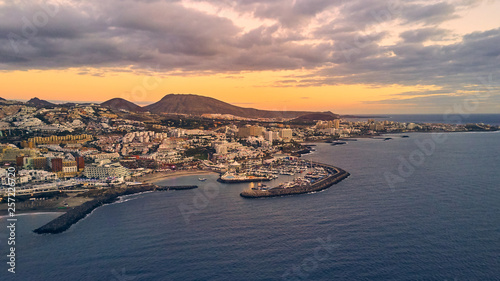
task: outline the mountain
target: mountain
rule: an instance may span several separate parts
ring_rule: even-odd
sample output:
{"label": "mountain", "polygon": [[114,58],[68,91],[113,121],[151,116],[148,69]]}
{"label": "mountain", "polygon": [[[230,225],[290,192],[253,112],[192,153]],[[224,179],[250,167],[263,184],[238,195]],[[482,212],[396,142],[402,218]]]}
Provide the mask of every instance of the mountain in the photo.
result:
{"label": "mountain", "polygon": [[56,105],[52,103],[44,100],[38,99],[40,98],[35,97],[26,102],[28,104],[37,107],[51,107]]}
{"label": "mountain", "polygon": [[121,98],[114,98],[100,104],[101,106],[106,107],[113,109],[121,109],[134,112],[141,112],[146,111],[141,107],[133,103]]}
{"label": "mountain", "polygon": [[[300,116],[318,112],[296,111],[274,111],[254,109],[235,106],[225,102],[209,97],[190,94],[170,94],[163,97],[160,101],[144,107],[145,110],[158,114],[163,113],[192,114],[190,115],[215,114],[229,114],[242,117],[251,118],[295,118]],[[338,116],[330,112],[322,112],[321,114],[333,116]]]}
{"label": "mountain", "polygon": [[309,114],[303,115],[299,117],[292,120],[292,122],[311,122],[319,120],[326,121],[337,119],[340,116],[324,113],[311,113]]}

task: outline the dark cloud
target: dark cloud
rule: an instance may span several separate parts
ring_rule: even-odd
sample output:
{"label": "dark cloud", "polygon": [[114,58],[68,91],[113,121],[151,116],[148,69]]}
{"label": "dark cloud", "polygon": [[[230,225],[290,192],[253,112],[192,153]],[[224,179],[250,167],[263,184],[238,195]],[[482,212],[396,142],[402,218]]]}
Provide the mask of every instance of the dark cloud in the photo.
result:
{"label": "dark cloud", "polygon": [[[0,69],[7,70],[43,69],[77,67],[107,67],[132,71],[175,72],[175,75],[191,75],[201,73],[223,73],[238,75],[239,71],[314,69],[314,73],[307,76],[287,77],[277,86],[311,86],[345,84],[399,85],[437,85],[452,93],[465,86],[477,84],[476,77],[496,73],[500,54],[500,29],[472,33],[461,38],[438,26],[442,22],[455,18],[458,12],[477,5],[479,1],[466,0],[452,3],[429,1],[381,1],[283,0],[201,0],[219,9],[229,9],[238,14],[252,17],[263,24],[250,29],[239,26],[229,18],[185,6],[179,1],[116,0],[102,1],[97,0],[62,2],[57,6],[34,0],[18,5],[5,3],[0,6]],[[441,45],[444,40],[454,39],[453,44]],[[82,75],[97,75],[93,72],[81,71]],[[383,40],[392,39],[392,46]],[[394,31],[386,26],[398,26]]]}
{"label": "dark cloud", "polygon": [[[341,63],[333,67],[322,70],[319,74],[325,77],[323,81],[330,82],[377,84],[429,85],[455,85],[459,87],[467,84],[476,83],[478,76],[486,76],[491,73],[497,73],[500,60],[500,28],[493,31],[477,33],[464,37],[464,40],[458,43],[443,46],[439,45],[433,45],[425,46],[421,44],[412,44],[406,43],[383,47],[375,46],[370,51],[373,55],[359,59],[353,59]],[[361,54],[366,50],[358,47],[357,51]],[[355,51],[349,50],[353,53],[346,53],[356,55]]]}
{"label": "dark cloud", "polygon": [[410,5],[403,11],[403,16],[407,21],[409,23],[421,22],[427,25],[438,24],[451,19],[458,17],[455,13],[455,6],[451,4],[444,2],[429,5],[421,4]]}
{"label": "dark cloud", "polygon": [[403,38],[406,43],[421,43],[429,40],[438,41],[442,40],[446,38],[446,36],[450,34],[450,31],[448,30],[436,28],[424,28],[420,29],[414,30],[409,30],[404,32],[400,34],[400,37]]}

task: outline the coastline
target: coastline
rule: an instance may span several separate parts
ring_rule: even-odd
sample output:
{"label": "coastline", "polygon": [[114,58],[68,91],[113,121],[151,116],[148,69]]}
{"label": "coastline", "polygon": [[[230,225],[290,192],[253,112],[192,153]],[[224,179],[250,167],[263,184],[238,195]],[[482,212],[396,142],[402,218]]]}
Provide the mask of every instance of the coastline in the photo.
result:
{"label": "coastline", "polygon": [[[16,214],[24,214],[44,212],[55,212],[63,214],[69,210],[82,205],[87,202],[96,199],[91,197],[81,197],[77,195],[82,193],[65,193],[67,196],[56,197],[41,201],[27,201],[16,203]],[[158,172],[137,177],[132,179],[138,182],[142,182],[144,184],[154,184],[160,181],[167,179],[179,177],[198,175],[217,174],[216,172],[205,170],[182,170],[184,171],[162,172]],[[2,203],[0,206],[0,214],[7,214],[7,203]]]}
{"label": "coastline", "polygon": [[94,210],[102,206],[116,202],[120,197],[130,195],[147,192],[179,190],[185,190],[198,188],[198,186],[159,186],[152,184],[144,184],[125,188],[108,189],[101,194],[93,199],[73,208],[69,209],[67,212],[44,225],[32,231],[37,234],[56,234],[64,232],[77,222],[84,218]]}
{"label": "coastline", "polygon": [[[67,211],[46,224],[32,231],[37,234],[56,234],[64,232],[74,224],[84,218],[94,210],[104,205],[114,203],[122,196],[130,195],[150,191],[186,190],[191,189],[198,188],[198,186],[159,186],[151,182],[157,182],[167,178],[192,175],[209,174],[214,172],[201,170],[196,170],[192,171],[186,171],[179,173],[159,173],[142,177],[143,184],[102,190],[93,196],[84,198],[79,197],[80,200],[84,200],[87,202],[71,208],[67,207]],[[308,193],[325,189],[347,178],[351,174],[341,169],[327,164],[319,163],[315,163],[330,171],[331,175],[320,181],[306,188],[300,189],[287,189],[264,191],[260,191],[248,190],[241,193],[240,196],[247,198],[271,197],[289,195]]]}
{"label": "coastline", "polygon": [[166,179],[180,177],[198,175],[217,174],[217,173],[210,170],[181,170],[183,171],[165,172],[157,172],[145,175],[135,178],[133,179],[139,182],[141,182],[145,184],[150,184],[158,182]]}

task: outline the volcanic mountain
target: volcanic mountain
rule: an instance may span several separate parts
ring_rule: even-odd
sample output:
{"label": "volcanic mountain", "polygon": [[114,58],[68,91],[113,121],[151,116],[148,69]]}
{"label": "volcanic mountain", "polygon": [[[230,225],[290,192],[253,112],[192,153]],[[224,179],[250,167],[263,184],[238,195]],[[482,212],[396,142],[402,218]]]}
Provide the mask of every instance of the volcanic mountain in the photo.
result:
{"label": "volcanic mountain", "polygon": [[36,97],[35,97],[26,102],[27,104],[32,105],[36,107],[51,107],[55,105],[55,104],[52,103],[45,100],[42,100]]}
{"label": "volcanic mountain", "polygon": [[114,98],[100,104],[101,106],[106,107],[113,109],[121,109],[134,112],[141,112],[146,111],[141,107],[133,103],[121,98]]}
{"label": "volcanic mountain", "polygon": [[[144,107],[145,110],[158,114],[163,113],[192,114],[190,115],[215,114],[230,114],[236,116],[250,118],[295,118],[300,116],[318,112],[294,111],[274,111],[254,109],[235,106],[225,102],[209,97],[190,94],[170,94],[163,97],[160,101]],[[338,116],[330,112],[322,112],[322,114],[333,116]]]}
{"label": "volcanic mountain", "polygon": [[312,113],[304,115],[303,115],[299,117],[292,120],[292,121],[297,122],[311,122],[319,120],[328,121],[333,120],[339,118],[339,116],[333,114],[325,113]]}

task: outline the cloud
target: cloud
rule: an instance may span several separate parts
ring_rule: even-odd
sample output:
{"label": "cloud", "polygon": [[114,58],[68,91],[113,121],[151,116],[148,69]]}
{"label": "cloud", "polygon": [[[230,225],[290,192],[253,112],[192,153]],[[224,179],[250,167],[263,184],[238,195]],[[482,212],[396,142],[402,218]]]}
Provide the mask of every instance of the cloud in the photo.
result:
{"label": "cloud", "polygon": [[[183,1],[128,0],[47,2],[34,0],[19,5],[12,2],[0,4],[0,69],[8,70],[83,68],[121,69],[140,72],[149,69],[174,75],[188,75],[212,73],[236,74],[243,71],[280,70],[309,70],[309,76],[286,77],[275,86],[313,86],[342,84],[399,85],[438,85],[452,92],[464,86],[478,84],[475,77],[497,72],[500,52],[500,29],[469,33],[461,38],[452,31],[440,27],[441,23],[457,17],[457,11],[476,6],[478,1],[463,1],[455,3],[428,1],[395,1],[267,0],[189,0],[193,3],[208,5],[215,9],[194,8]],[[252,28],[243,28],[234,15],[245,15],[253,19]],[[454,43],[442,44],[453,35]],[[97,75],[82,70],[81,75]]]}
{"label": "cloud", "polygon": [[436,28],[420,28],[422,29],[410,30],[401,33],[399,37],[403,38],[405,43],[422,43],[429,40],[438,41],[443,40],[446,36],[450,34],[450,31],[448,30]]}
{"label": "cloud", "polygon": [[[349,50],[354,58],[348,61],[341,62],[333,67],[323,69],[317,74],[324,77],[324,82],[341,82],[349,84],[361,83],[368,84],[434,85],[451,85],[462,86],[466,84],[476,84],[478,76],[484,76],[498,72],[497,66],[500,59],[500,29],[483,32],[478,32],[465,36],[461,42],[448,45],[431,45],[425,46],[418,43],[403,43],[387,46],[375,46],[367,45],[368,52],[373,55],[367,56],[364,48]],[[356,59],[358,55],[363,59]]]}
{"label": "cloud", "polygon": [[451,4],[444,2],[429,5],[421,4],[409,5],[403,14],[403,18],[405,18],[408,23],[422,22],[426,25],[438,24],[458,17],[455,13],[455,6]]}

